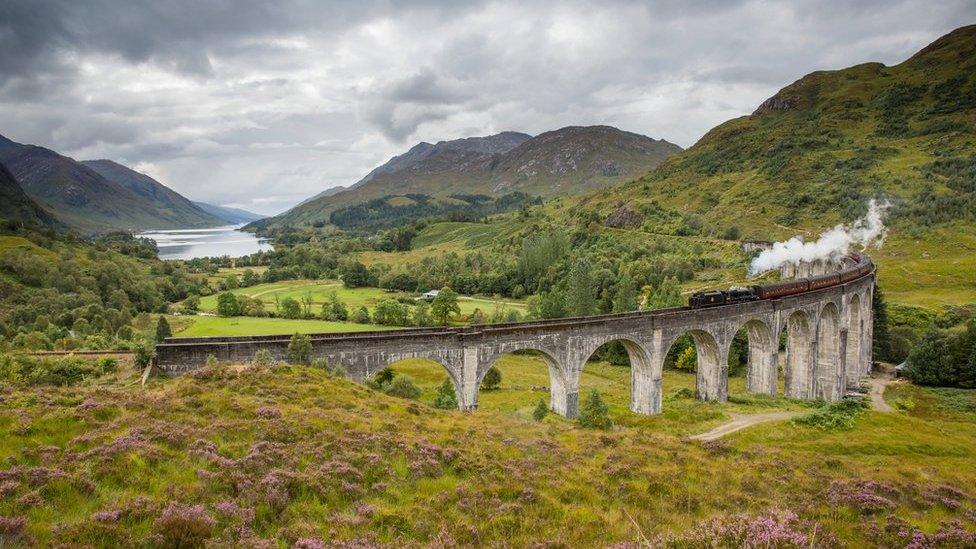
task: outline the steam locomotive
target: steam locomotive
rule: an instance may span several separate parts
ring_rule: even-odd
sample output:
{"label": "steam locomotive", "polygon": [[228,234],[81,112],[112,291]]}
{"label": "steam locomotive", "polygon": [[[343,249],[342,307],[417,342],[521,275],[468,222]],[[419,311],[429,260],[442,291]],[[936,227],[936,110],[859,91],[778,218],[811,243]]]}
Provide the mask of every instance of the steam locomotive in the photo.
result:
{"label": "steam locomotive", "polygon": [[843,262],[849,266],[837,272],[806,278],[790,280],[766,285],[757,285],[746,287],[734,287],[724,291],[710,291],[694,293],[689,299],[689,307],[693,309],[748,302],[766,299],[774,299],[826,288],[849,282],[869,274],[874,270],[874,265],[866,255],[854,253],[846,257]]}

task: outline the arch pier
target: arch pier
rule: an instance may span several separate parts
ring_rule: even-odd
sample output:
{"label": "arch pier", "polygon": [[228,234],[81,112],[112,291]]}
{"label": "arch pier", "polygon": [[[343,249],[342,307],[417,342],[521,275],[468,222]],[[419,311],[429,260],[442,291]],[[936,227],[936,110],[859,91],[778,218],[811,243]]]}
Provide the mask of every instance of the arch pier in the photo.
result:
{"label": "arch pier", "polygon": [[[646,416],[662,412],[662,371],[668,350],[678,337],[689,334],[697,351],[697,399],[724,402],[728,397],[728,351],[738,329],[746,328],[749,345],[747,388],[752,393],[776,395],[777,375],[782,357],[788,397],[836,400],[870,371],[872,311],[871,307],[875,278],[873,268],[868,274],[843,283],[790,296],[696,309],[687,307],[576,318],[474,326],[462,328],[433,328],[364,333],[310,334],[314,356],[326,358],[331,364],[341,364],[354,379],[365,379],[391,363],[406,358],[427,358],[443,366],[453,382],[461,410],[477,409],[479,386],[487,370],[503,355],[517,351],[537,351],[545,360],[549,373],[552,410],[564,416],[575,417],[579,408],[580,377],[587,361],[595,351],[608,342],[621,341],[631,361],[631,410]],[[209,354],[223,361],[250,361],[258,349],[268,349],[277,359],[286,359],[290,336],[258,336],[252,337],[170,338],[157,346],[156,369],[173,376],[203,366]],[[780,334],[786,333],[785,358],[779,350]]]}

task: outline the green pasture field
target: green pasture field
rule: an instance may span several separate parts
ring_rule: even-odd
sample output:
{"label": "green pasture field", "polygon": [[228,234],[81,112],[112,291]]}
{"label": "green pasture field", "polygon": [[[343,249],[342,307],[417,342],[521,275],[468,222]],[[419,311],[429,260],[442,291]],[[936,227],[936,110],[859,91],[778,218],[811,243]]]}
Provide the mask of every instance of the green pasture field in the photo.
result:
{"label": "green pasture field", "polygon": [[[234,294],[260,298],[265,304],[267,311],[274,311],[276,300],[282,300],[289,297],[300,301],[310,293],[313,301],[313,312],[317,314],[321,311],[322,304],[327,301],[331,293],[335,292],[339,299],[345,303],[350,312],[365,305],[371,312],[380,301],[391,298],[410,297],[414,294],[369,287],[359,288],[346,288],[339,280],[287,280],[231,290]],[[469,315],[476,309],[480,309],[487,314],[491,314],[497,306],[504,310],[516,310],[524,314],[527,308],[523,301],[508,299],[499,299],[463,296],[458,300],[462,315]],[[200,311],[213,312],[217,311],[217,294],[200,298]]]}
{"label": "green pasture field", "polygon": [[335,322],[320,320],[297,320],[279,318],[196,316],[169,317],[173,330],[173,337],[236,336],[269,335],[281,335],[299,333],[326,333],[371,331],[389,329],[385,327],[347,322]]}

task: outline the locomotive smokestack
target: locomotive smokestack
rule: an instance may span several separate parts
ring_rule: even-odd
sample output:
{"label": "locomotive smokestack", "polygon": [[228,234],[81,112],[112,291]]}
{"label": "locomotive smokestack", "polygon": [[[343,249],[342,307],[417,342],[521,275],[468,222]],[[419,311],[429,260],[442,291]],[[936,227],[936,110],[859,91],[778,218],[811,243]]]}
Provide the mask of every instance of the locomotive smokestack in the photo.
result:
{"label": "locomotive smokestack", "polygon": [[887,233],[882,217],[890,204],[886,201],[879,204],[876,200],[870,199],[868,213],[849,225],[838,225],[820,235],[816,242],[804,242],[797,237],[781,242],[774,243],[771,248],[762,252],[752,261],[749,271],[752,276],[789,264],[797,266],[802,263],[825,262],[836,262],[849,253],[854,246],[863,249],[873,246],[881,248]]}

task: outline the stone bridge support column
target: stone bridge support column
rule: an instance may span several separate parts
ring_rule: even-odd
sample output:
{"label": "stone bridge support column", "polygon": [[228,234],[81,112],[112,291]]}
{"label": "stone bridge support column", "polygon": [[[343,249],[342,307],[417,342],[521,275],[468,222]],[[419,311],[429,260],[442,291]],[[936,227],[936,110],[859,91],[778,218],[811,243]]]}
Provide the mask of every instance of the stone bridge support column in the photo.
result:
{"label": "stone bridge support column", "polygon": [[476,410],[478,406],[478,398],[480,382],[478,375],[478,368],[479,364],[478,355],[478,349],[475,345],[463,349],[462,365],[458,383],[455,384],[456,393],[459,409],[463,411],[469,411]]}
{"label": "stone bridge support column", "polygon": [[863,375],[866,376],[871,373],[873,358],[873,334],[874,316],[872,295],[871,292],[866,292],[866,296],[863,314],[864,318],[863,325],[862,351],[863,369]]}
{"label": "stone bridge support column", "polygon": [[697,355],[697,384],[696,395],[699,400],[706,401],[718,401],[723,402],[727,400],[728,390],[728,341],[719,342],[706,332],[697,330],[690,332],[695,343]]}
{"label": "stone bridge support column", "polygon": [[660,414],[662,409],[662,384],[663,366],[667,349],[663,348],[663,332],[658,329],[653,331],[651,342],[647,352],[647,360],[642,364],[631,363],[631,410],[636,413],[646,415]]}
{"label": "stone bridge support column", "polygon": [[758,321],[751,321],[746,324],[748,339],[747,391],[756,394],[776,395],[777,389],[778,359],[778,338],[775,338],[767,325]]}
{"label": "stone bridge support column", "polygon": [[579,390],[581,371],[577,369],[567,371],[560,367],[549,364],[551,409],[556,413],[569,419],[575,419],[579,412]]}
{"label": "stone bridge support column", "polygon": [[841,329],[839,344],[840,345],[838,375],[835,381],[837,386],[836,390],[837,400],[843,398],[846,393],[848,384],[847,383],[848,376],[847,373],[847,357],[848,337],[849,333],[847,329]]}

